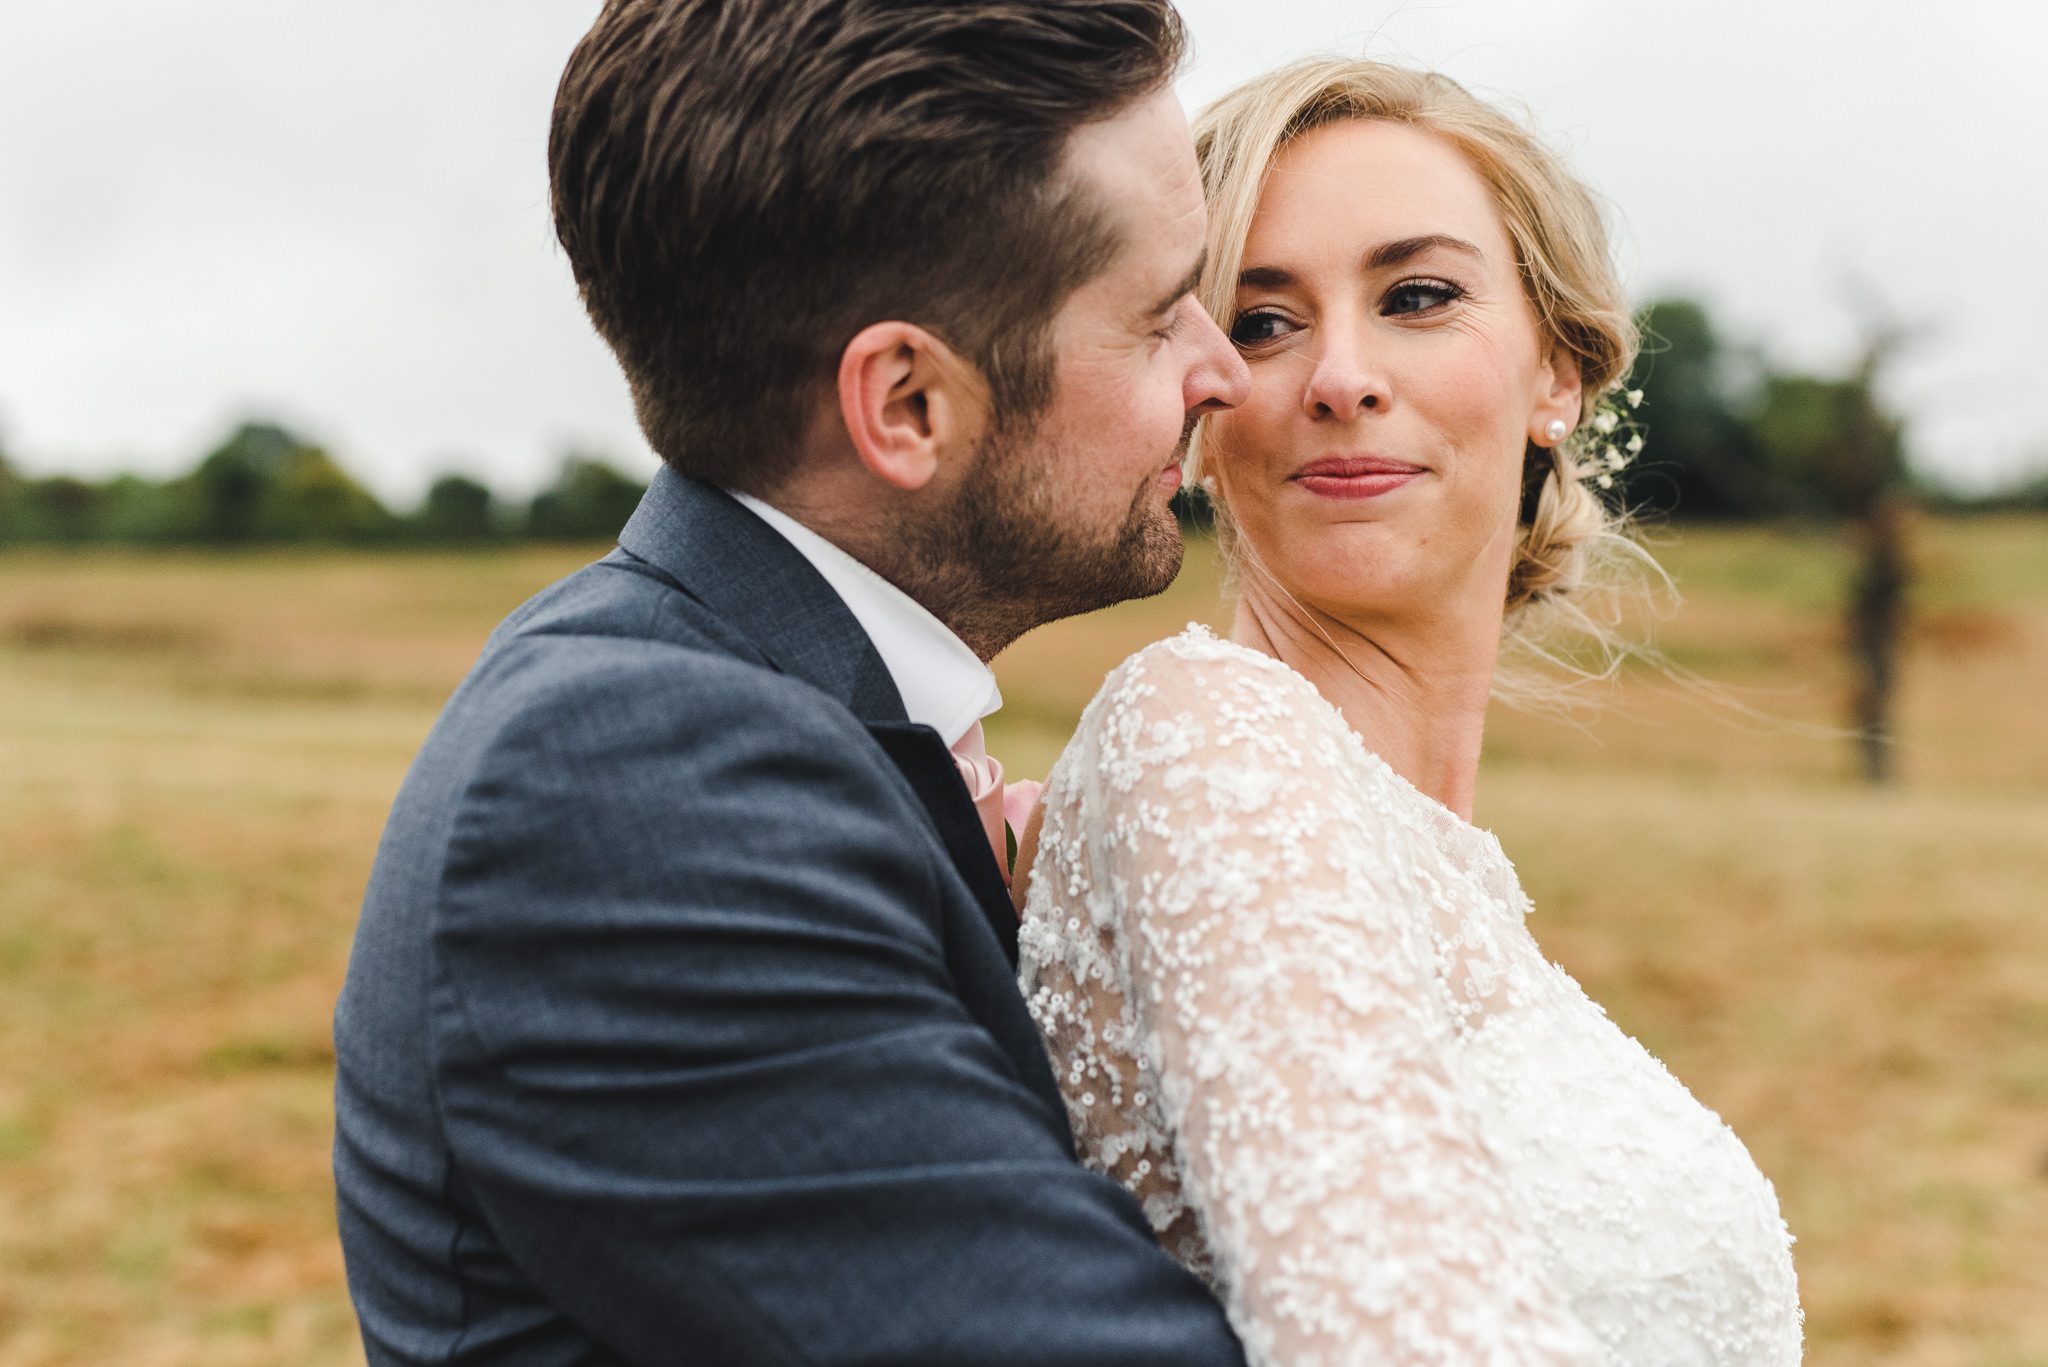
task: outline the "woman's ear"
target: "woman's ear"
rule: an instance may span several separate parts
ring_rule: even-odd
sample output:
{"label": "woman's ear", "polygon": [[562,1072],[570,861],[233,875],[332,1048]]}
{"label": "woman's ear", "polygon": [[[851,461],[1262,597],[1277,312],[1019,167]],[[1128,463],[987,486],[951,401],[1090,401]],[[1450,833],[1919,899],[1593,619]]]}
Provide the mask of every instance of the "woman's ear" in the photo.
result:
{"label": "woman's ear", "polygon": [[1529,439],[1542,447],[1558,446],[1558,440],[1550,435],[1551,423],[1561,421],[1568,432],[1578,426],[1582,418],[1583,384],[1577,357],[1562,346],[1553,349],[1548,361],[1540,370],[1537,377],[1535,403],[1529,422]]}
{"label": "woman's ear", "polygon": [[882,481],[906,491],[927,486],[945,465],[975,448],[985,425],[988,408],[987,386],[977,369],[930,332],[912,324],[892,321],[873,324],[860,331],[842,351],[837,379],[839,408],[847,433],[862,464]]}

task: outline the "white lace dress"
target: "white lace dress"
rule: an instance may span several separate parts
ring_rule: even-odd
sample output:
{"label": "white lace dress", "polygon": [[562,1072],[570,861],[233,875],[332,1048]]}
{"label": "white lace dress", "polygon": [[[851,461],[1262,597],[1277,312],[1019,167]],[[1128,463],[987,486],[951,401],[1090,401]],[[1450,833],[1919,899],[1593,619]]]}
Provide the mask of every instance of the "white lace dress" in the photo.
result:
{"label": "white lace dress", "polygon": [[1196,628],[1136,654],[1111,675],[1055,769],[1021,932],[1023,990],[1048,1043],[1083,1159],[1131,1188],[1169,1249],[1212,1282],[1255,1364],[1717,1364],[1763,1367],[1800,1360],[1801,1318],[1787,1232],[1773,1190],[1737,1137],[1543,955],[1524,923],[1530,906],[1497,842],[1410,786],[1370,751],[1308,681],[1277,661]]}

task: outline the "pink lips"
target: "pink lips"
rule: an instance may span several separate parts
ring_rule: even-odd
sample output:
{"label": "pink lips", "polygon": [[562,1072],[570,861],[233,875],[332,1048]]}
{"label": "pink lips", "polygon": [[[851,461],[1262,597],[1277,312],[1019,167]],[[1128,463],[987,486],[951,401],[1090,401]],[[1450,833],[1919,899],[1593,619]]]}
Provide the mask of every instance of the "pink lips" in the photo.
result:
{"label": "pink lips", "polygon": [[1377,457],[1326,457],[1310,463],[1291,477],[1292,481],[1320,496],[1339,499],[1366,499],[1380,496],[1399,488],[1426,472],[1422,467]]}

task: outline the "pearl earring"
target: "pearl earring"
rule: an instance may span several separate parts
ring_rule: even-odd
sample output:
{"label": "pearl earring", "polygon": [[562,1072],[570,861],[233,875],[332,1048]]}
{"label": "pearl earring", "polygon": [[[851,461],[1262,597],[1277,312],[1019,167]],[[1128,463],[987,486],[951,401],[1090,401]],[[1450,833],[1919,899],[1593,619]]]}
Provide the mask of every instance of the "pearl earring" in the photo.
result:
{"label": "pearl earring", "polygon": [[1570,427],[1563,419],[1552,419],[1547,426],[1546,434],[1552,443],[1561,443],[1571,431]]}

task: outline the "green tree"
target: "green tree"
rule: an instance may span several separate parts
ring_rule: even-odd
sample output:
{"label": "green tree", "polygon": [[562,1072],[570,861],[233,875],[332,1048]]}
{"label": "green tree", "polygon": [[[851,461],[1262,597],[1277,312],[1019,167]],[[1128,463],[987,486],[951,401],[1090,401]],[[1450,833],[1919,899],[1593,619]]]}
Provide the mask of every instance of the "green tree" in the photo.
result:
{"label": "green tree", "polygon": [[1903,483],[1905,474],[1903,435],[1900,425],[1883,410],[1872,390],[1871,379],[1861,373],[1843,378],[1790,374],[1770,376],[1754,419],[1754,429],[1770,476],[1779,487],[1793,491],[1801,511],[1836,516],[1864,516],[1881,493]]}
{"label": "green tree", "polygon": [[21,492],[21,481],[8,460],[4,449],[0,449],[0,545],[15,539],[19,536],[15,524]]}
{"label": "green tree", "polygon": [[1625,387],[1644,390],[1644,451],[1624,474],[1623,489],[1629,505],[1682,519],[1750,518],[1777,511],[1784,495],[1765,478],[1755,436],[1744,416],[1754,359],[1727,346],[1702,303],[1682,296],[1653,301],[1640,317],[1646,343]]}
{"label": "green tree", "polygon": [[302,445],[289,454],[259,504],[258,531],[265,539],[291,541],[356,542],[384,537],[394,530],[398,522],[373,496],[344,471],[325,449]]}
{"label": "green tree", "polygon": [[433,483],[415,520],[415,529],[429,540],[451,543],[474,542],[490,539],[494,533],[494,498],[490,489],[479,482],[458,474],[445,474]]}
{"label": "green tree", "polygon": [[185,483],[193,509],[193,531],[200,540],[228,544],[252,541],[264,533],[265,503],[295,454],[305,445],[279,425],[252,421],[241,426],[218,447],[204,457]]}
{"label": "green tree", "polygon": [[100,525],[101,534],[106,540],[123,543],[166,544],[193,540],[192,503],[179,482],[162,482],[124,473],[107,482],[102,491],[104,502]]}
{"label": "green tree", "polygon": [[1866,318],[1862,355],[1847,374],[1839,377],[1786,374],[1769,377],[1754,419],[1759,448],[1778,485],[1797,491],[1805,510],[1845,521],[1856,552],[1856,566],[1846,587],[1843,634],[1851,669],[1850,707],[1861,767],[1867,780],[1880,784],[1892,778],[1894,693],[1899,672],[1905,620],[1914,578],[1907,493],[1908,481],[1904,426],[1879,398],[1879,376],[1914,335],[1885,306],[1875,291],[1864,287],[1852,298]]}
{"label": "green tree", "polygon": [[1208,497],[1199,489],[1184,487],[1175,492],[1170,503],[1170,508],[1183,532],[1199,534],[1211,531],[1215,525],[1215,509]]}
{"label": "green tree", "polygon": [[219,544],[242,544],[259,541],[365,541],[389,535],[398,521],[325,450],[272,423],[246,422],[204,458],[175,492],[182,501],[185,531],[198,540]]}
{"label": "green tree", "polygon": [[98,486],[73,476],[54,476],[23,482],[17,517],[20,540],[77,543],[98,539],[102,530],[101,521],[104,504],[104,491]]}
{"label": "green tree", "polygon": [[529,508],[528,531],[533,537],[554,540],[592,540],[616,537],[645,492],[645,487],[600,459],[574,453],[566,458],[554,484],[534,498]]}

